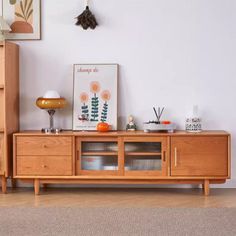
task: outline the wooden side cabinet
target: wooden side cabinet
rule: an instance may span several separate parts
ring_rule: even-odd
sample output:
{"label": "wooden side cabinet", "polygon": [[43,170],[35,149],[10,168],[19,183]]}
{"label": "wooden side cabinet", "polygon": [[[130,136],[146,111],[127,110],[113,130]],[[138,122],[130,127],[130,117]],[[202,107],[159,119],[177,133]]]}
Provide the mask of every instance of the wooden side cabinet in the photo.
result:
{"label": "wooden side cabinet", "polygon": [[34,180],[35,194],[39,194],[40,184],[58,183],[97,184],[202,184],[205,195],[209,194],[210,184],[214,183],[217,184],[223,183],[230,178],[230,136],[227,132],[221,131],[212,131],[195,134],[187,133],[183,131],[178,131],[172,134],[164,133],[157,134],[151,133],[145,133],[140,131],[134,132],[126,132],[122,131],[118,132],[99,133],[95,132],[65,132],[60,134],[54,135],[43,134],[39,132],[25,132],[14,134],[14,178],[22,180]]}
{"label": "wooden side cabinet", "polygon": [[5,41],[0,43],[0,174],[2,185],[2,192],[6,194],[6,186],[7,178],[12,175],[12,134],[18,131],[19,125],[19,48],[16,44]]}

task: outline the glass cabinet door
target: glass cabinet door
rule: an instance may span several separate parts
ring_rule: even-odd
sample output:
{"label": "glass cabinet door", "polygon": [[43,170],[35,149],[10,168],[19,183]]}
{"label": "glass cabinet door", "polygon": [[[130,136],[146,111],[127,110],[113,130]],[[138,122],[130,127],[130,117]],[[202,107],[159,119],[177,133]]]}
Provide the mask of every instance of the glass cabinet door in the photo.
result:
{"label": "glass cabinet door", "polygon": [[77,174],[87,175],[118,175],[118,143],[117,139],[108,140],[90,139],[82,139],[77,141]]}
{"label": "glass cabinet door", "polygon": [[166,154],[167,146],[167,142],[165,138],[153,138],[147,137],[149,138],[140,138],[126,139],[124,143],[124,163],[125,175],[167,175],[167,152]]}

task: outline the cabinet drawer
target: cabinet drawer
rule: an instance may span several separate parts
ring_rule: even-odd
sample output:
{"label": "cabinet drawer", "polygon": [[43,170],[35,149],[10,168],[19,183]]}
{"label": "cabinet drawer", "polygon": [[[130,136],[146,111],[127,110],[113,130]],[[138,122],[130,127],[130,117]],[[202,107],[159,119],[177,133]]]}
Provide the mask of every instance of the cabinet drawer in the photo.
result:
{"label": "cabinet drawer", "polygon": [[72,156],[17,156],[16,164],[17,166],[17,175],[22,176],[28,175],[35,176],[68,176],[72,175]]}
{"label": "cabinet drawer", "polygon": [[43,136],[45,137],[17,137],[16,146],[16,154],[19,155],[25,156],[32,155],[30,156],[45,155],[49,156],[51,155],[55,155],[68,156],[72,155],[72,138],[70,137],[47,137]]}

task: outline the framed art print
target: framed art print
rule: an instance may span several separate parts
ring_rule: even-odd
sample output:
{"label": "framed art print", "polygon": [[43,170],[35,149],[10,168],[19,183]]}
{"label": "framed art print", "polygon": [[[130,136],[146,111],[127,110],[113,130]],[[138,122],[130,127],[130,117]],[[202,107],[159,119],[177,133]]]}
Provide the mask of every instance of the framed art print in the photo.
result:
{"label": "framed art print", "polygon": [[6,38],[10,40],[37,40],[41,38],[41,1],[39,0],[2,0],[2,9],[3,17],[9,25],[12,31],[7,34]]}
{"label": "framed art print", "polygon": [[99,122],[105,122],[110,125],[112,130],[117,130],[117,95],[118,73],[118,64],[75,64],[74,67],[74,87],[73,110],[73,131],[88,130],[96,130],[96,127]]}

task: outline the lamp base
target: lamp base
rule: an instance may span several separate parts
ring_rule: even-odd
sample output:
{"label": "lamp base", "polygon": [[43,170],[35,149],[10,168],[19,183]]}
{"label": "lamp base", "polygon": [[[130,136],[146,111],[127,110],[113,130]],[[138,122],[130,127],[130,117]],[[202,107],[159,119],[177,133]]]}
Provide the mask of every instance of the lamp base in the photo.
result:
{"label": "lamp base", "polygon": [[63,131],[61,130],[63,129],[57,128],[43,128],[41,131],[46,134],[57,134]]}

